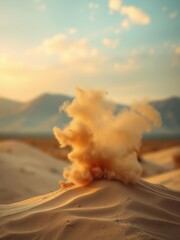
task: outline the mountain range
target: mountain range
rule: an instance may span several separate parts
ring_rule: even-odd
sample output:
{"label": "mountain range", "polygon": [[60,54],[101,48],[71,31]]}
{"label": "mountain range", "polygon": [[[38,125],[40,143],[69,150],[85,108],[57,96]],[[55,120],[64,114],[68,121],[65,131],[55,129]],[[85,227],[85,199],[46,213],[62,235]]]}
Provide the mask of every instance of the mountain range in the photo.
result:
{"label": "mountain range", "polygon": [[[3,134],[52,134],[52,128],[55,126],[64,127],[69,121],[69,117],[62,111],[58,111],[59,107],[66,101],[72,101],[73,97],[61,94],[44,94],[28,102],[20,102],[7,99],[3,98],[0,98],[0,133]],[[162,127],[154,132],[154,134],[175,134],[180,136],[180,97],[172,97],[167,99],[156,101],[152,101],[151,104],[160,112],[162,119]],[[122,109],[125,105],[121,104],[117,104],[118,111]]]}

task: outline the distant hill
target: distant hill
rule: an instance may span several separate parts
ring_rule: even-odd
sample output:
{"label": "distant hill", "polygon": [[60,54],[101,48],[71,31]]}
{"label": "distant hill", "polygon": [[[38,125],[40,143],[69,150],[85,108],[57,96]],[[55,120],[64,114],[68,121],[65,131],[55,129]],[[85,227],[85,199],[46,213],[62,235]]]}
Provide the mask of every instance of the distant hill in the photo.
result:
{"label": "distant hill", "polygon": [[176,129],[180,128],[180,98],[178,97],[174,97],[164,100],[157,101],[153,101],[152,104],[161,114],[162,120],[163,128],[172,129]]}
{"label": "distant hill", "polygon": [[3,117],[7,116],[9,113],[14,111],[15,112],[20,108],[21,104],[20,102],[11,100],[10,99],[2,98],[0,96],[0,118]]}
{"label": "distant hill", "polygon": [[[64,95],[44,94],[26,103],[22,103],[19,108],[15,108],[9,109],[8,114],[0,116],[0,131],[3,133],[28,133],[32,132],[36,133],[47,133],[52,132],[52,128],[56,125],[63,126],[70,120],[64,112],[59,113],[59,107],[66,101],[70,101],[74,98]],[[0,105],[4,108],[3,104]],[[1,107],[0,110],[1,112]]]}
{"label": "distant hill", "polygon": [[160,112],[162,120],[162,127],[156,132],[166,133],[170,133],[175,134],[180,136],[180,98],[178,97],[174,97],[163,100],[150,102],[159,112]]}
{"label": "distant hill", "polygon": [[[68,116],[63,112],[59,112],[59,107],[66,101],[72,101],[73,97],[65,95],[59,94],[44,94],[28,102],[22,103],[6,99],[0,98],[0,133],[3,134],[11,133],[16,134],[28,133],[35,134],[52,134],[52,128],[55,126],[64,127],[69,121]],[[163,134],[171,134],[175,133],[180,135],[180,97],[173,97],[168,99],[157,101],[152,101],[151,104],[160,112],[162,119],[163,124],[161,128],[155,131],[154,133]],[[124,105],[120,104],[117,104],[117,111],[120,111]]]}

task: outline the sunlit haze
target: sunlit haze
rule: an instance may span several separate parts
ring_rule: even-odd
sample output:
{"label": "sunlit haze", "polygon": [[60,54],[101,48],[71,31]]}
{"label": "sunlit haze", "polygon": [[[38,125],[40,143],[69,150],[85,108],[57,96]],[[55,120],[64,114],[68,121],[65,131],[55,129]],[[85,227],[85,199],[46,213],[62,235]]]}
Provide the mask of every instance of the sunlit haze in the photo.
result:
{"label": "sunlit haze", "polygon": [[180,0],[135,0],[80,0],[76,1],[64,0],[5,0],[0,2],[0,96],[12,99],[27,101],[44,93],[60,93],[74,95],[74,91],[77,86],[84,88],[106,89],[113,100],[120,102],[128,102],[146,97],[150,99],[159,99],[174,96],[180,96],[180,84],[179,80],[180,72],[180,16],[179,12],[180,6]]}

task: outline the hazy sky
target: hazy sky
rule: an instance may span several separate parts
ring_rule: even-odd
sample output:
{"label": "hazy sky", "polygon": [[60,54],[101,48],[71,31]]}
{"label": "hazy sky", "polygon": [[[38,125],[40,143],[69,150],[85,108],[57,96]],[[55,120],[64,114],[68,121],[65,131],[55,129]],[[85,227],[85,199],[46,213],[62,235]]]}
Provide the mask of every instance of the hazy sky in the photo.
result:
{"label": "hazy sky", "polygon": [[73,94],[76,86],[98,88],[107,90],[111,99],[121,102],[126,102],[145,97],[152,99],[164,98],[173,95],[180,95],[180,0],[98,0],[94,1],[86,0],[0,0],[0,96],[14,99],[27,100],[45,92]]}

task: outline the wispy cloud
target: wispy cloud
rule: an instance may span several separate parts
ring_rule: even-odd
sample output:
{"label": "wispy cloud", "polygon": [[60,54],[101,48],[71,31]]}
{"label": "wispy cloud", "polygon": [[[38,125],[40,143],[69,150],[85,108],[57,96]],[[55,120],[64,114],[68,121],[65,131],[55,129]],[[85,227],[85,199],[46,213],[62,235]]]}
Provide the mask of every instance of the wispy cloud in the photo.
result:
{"label": "wispy cloud", "polygon": [[89,20],[92,22],[94,22],[96,19],[96,12],[99,7],[99,4],[92,2],[91,1],[88,5],[88,7],[90,10]]}
{"label": "wispy cloud", "polygon": [[110,11],[119,11],[120,8],[122,3],[122,0],[109,0],[109,7]]}
{"label": "wispy cloud", "polygon": [[47,5],[45,4],[43,0],[33,0],[35,5],[36,10],[41,11],[45,11],[47,9]]}
{"label": "wispy cloud", "polygon": [[128,20],[130,24],[135,24],[146,25],[150,23],[150,17],[139,9],[133,6],[123,6],[120,11],[122,15],[123,15],[127,16],[127,20]]}
{"label": "wispy cloud", "polygon": [[91,13],[89,17],[89,19],[91,22],[95,22],[96,18],[96,17],[95,13]]}
{"label": "wispy cloud", "polygon": [[72,40],[68,35],[62,34],[58,34],[60,35],[56,35],[51,38],[47,39],[44,40],[41,47],[40,47],[43,52],[49,54],[54,54],[58,56],[59,58],[60,63],[75,63],[78,61],[82,61],[93,58],[98,57],[99,53],[98,49],[93,47],[88,40],[84,38],[76,40]]}
{"label": "wispy cloud", "polygon": [[76,34],[77,33],[77,29],[75,28],[70,28],[69,30],[68,28],[68,33],[71,34]]}
{"label": "wispy cloud", "polygon": [[162,12],[166,12],[167,11],[167,7],[163,6],[165,7],[162,7],[161,10]]}
{"label": "wispy cloud", "polygon": [[134,6],[130,5],[128,6],[124,5],[122,0],[109,0],[109,7],[110,11],[112,11],[119,12],[121,15],[126,17],[123,21],[121,25],[121,27],[125,29],[129,29],[131,25],[137,24],[140,25],[146,25],[150,23],[150,17],[140,9]]}
{"label": "wispy cloud", "polygon": [[138,63],[137,59],[133,58],[134,57],[129,57],[126,62],[118,62],[114,63],[114,70],[119,73],[124,73],[134,71],[139,69],[140,68],[140,64]]}
{"label": "wispy cloud", "polygon": [[176,11],[171,13],[170,13],[169,17],[172,19],[176,18],[178,16],[178,12]]}
{"label": "wispy cloud", "polygon": [[125,29],[129,29],[131,24],[130,23],[129,19],[124,19],[121,25],[122,28]]}
{"label": "wispy cloud", "polygon": [[104,38],[102,41],[103,45],[108,48],[115,49],[119,46],[119,40],[112,40],[108,38]]}
{"label": "wispy cloud", "polygon": [[[138,49],[135,51],[130,52],[128,56],[127,55],[118,60],[106,54],[91,44],[91,43],[88,39],[82,38],[76,39],[69,34],[58,34],[52,37],[43,40],[41,44],[37,47],[33,49],[29,50],[29,54],[34,55],[34,59],[43,59],[42,62],[47,58],[50,63],[50,59],[53,58],[52,64],[47,65],[51,66],[55,66],[64,71],[68,72],[72,75],[85,74],[89,75],[87,76],[100,74],[104,76],[107,72],[110,76],[117,73],[124,73],[128,74],[129,72],[136,71],[142,67],[142,63],[141,59],[145,57],[150,57],[155,56],[156,52],[154,48],[144,49]],[[120,44],[118,39],[111,39],[107,37],[102,39],[102,44],[106,47],[112,49],[116,49]]]}
{"label": "wispy cloud", "polygon": [[179,46],[175,48],[175,54],[179,56],[180,56],[180,46]]}
{"label": "wispy cloud", "polygon": [[101,71],[103,63],[106,61],[106,55],[91,44],[89,40],[85,38],[74,39],[69,32],[69,34],[58,34],[50,38],[44,39],[41,44],[37,47],[29,50],[28,54],[32,56],[38,56],[35,58],[42,58],[43,60],[48,59],[49,63],[52,58],[52,65],[58,66],[68,72],[69,70],[71,74],[76,73],[96,74]]}
{"label": "wispy cloud", "polygon": [[140,59],[144,58],[153,57],[157,55],[157,50],[155,48],[151,47],[152,48],[147,47],[143,47],[142,45],[142,47],[135,49],[132,51],[131,50],[130,56],[134,58],[138,58]]}
{"label": "wispy cloud", "polygon": [[89,8],[91,9],[95,9],[99,8],[99,4],[92,2],[91,1],[88,5]]}

